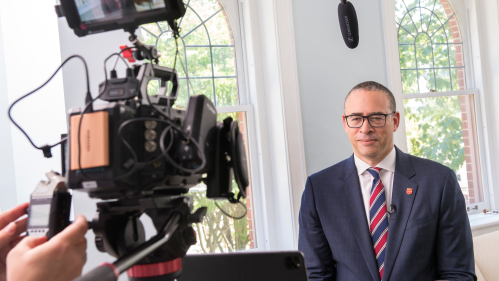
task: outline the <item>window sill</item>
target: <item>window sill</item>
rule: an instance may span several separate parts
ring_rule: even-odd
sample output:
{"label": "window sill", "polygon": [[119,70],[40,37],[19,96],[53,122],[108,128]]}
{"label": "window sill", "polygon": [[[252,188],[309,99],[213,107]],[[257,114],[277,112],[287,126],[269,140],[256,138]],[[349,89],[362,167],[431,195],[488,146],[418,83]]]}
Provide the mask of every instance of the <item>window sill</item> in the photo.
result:
{"label": "window sill", "polygon": [[[488,232],[496,231],[496,227],[498,227],[499,225],[499,214],[486,214],[481,213],[477,214],[468,215],[469,219],[472,232],[474,232],[480,230],[481,234]],[[485,230],[490,227],[490,231]]]}

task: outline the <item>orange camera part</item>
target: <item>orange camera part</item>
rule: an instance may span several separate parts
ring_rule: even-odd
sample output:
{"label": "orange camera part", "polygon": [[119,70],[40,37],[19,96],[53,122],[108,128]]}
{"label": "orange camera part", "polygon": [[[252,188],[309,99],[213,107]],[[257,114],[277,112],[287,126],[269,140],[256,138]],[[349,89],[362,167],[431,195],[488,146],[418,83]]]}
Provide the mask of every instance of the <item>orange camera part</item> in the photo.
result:
{"label": "orange camera part", "polygon": [[78,131],[81,115],[74,115],[70,117],[70,144],[71,170],[76,170],[80,169],[79,165],[81,165],[81,169],[107,166],[110,164],[109,157],[109,117],[108,112],[104,111],[84,114],[81,126],[80,135],[80,149],[81,161],[79,164],[78,137]]}

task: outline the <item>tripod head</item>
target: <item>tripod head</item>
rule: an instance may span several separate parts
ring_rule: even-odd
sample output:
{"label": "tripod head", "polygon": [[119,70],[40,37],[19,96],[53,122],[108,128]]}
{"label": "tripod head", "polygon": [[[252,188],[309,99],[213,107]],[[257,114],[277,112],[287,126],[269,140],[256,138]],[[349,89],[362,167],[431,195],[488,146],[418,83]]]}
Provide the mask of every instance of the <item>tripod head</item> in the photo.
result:
{"label": "tripod head", "polygon": [[[98,213],[92,221],[93,230],[96,235],[95,242],[99,251],[108,253],[119,259],[114,264],[104,264],[78,279],[78,281],[89,280],[116,280],[117,276],[126,270],[130,281],[140,280],[142,281],[162,279],[160,280],[173,280],[181,274],[182,270],[181,258],[185,255],[190,246],[196,244],[196,233],[190,224],[201,222],[206,213],[207,208],[203,207],[192,213],[193,197],[184,195],[174,196],[154,196],[145,198],[127,199],[109,202],[97,203]],[[143,226],[139,219],[144,213],[150,216],[158,234],[146,242]]]}

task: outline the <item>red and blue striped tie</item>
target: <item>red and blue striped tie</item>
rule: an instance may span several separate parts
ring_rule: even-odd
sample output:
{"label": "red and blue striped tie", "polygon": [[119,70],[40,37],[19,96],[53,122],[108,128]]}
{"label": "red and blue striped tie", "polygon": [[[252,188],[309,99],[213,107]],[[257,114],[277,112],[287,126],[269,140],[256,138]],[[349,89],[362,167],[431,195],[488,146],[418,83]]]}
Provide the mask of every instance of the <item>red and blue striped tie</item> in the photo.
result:
{"label": "red and blue striped tie", "polygon": [[370,230],[372,238],[373,246],[377,261],[380,277],[382,280],[384,266],[385,254],[388,232],[388,222],[386,202],[385,189],[380,178],[380,168],[374,167],[367,170],[374,178],[373,182],[373,186],[371,190],[370,203]]}

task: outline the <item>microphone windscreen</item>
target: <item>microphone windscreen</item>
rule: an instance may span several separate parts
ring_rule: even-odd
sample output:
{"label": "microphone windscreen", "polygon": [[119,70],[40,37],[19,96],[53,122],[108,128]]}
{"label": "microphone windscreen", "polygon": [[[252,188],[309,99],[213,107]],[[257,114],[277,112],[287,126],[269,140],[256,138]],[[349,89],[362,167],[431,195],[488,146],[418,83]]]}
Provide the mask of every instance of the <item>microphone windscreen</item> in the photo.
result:
{"label": "microphone windscreen", "polygon": [[356,12],[354,7],[349,1],[345,4],[340,3],[338,7],[338,16],[340,27],[345,44],[350,48],[353,49],[357,47],[359,43],[359,35],[358,22]]}

